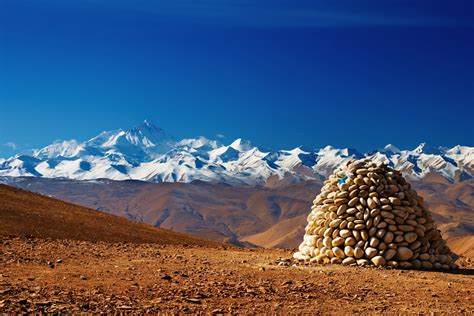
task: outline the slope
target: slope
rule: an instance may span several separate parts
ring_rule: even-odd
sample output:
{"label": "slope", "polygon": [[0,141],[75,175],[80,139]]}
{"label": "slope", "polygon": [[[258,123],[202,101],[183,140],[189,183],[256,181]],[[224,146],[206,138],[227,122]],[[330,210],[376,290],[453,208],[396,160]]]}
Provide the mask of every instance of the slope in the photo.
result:
{"label": "slope", "polygon": [[143,223],[136,222],[51,198],[5,185],[0,184],[0,235],[5,236],[11,235],[16,236],[32,236],[41,238],[64,239],[71,239],[91,241],[149,243],[165,244],[214,245],[218,245],[218,243],[196,238],[179,233],[153,227]]}
{"label": "slope", "polygon": [[[105,212],[150,224],[158,227],[170,229],[205,238],[221,241],[228,239],[247,241],[262,247],[278,247],[291,248],[296,247],[304,233],[304,229],[313,198],[321,188],[321,181],[311,181],[280,184],[271,188],[259,186],[233,186],[225,184],[214,184],[196,181],[192,183],[151,183],[139,181],[115,181],[109,180],[77,181],[65,179],[30,178],[10,178],[12,185],[90,207]],[[468,180],[458,183],[441,182],[428,176],[422,181],[412,181],[413,186],[425,200],[430,211],[451,248],[460,254],[471,254],[474,244],[465,239],[468,245],[458,242],[459,238],[474,236],[474,206],[472,198],[473,180]]]}

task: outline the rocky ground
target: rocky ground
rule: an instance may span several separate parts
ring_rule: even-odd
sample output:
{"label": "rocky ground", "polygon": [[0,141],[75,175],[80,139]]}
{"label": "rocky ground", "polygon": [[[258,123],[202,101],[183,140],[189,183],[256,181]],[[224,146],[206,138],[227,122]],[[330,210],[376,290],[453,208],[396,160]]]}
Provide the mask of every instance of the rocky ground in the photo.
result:
{"label": "rocky ground", "polygon": [[163,245],[90,242],[81,241],[8,238],[2,237],[0,241],[0,312],[88,312],[109,311],[158,312],[162,311],[226,313],[273,312],[348,312],[352,313],[363,312],[474,312],[474,269],[471,259],[460,259],[463,268],[455,272],[437,272],[351,267],[337,265],[315,266],[296,266],[280,258],[291,258],[291,252],[272,250],[190,246],[171,246]]}

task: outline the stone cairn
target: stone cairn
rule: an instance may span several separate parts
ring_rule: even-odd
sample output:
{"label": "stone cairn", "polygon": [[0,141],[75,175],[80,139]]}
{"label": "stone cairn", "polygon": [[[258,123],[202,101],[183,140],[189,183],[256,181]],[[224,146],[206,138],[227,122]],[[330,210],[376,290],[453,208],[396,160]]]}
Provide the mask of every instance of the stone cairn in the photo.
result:
{"label": "stone cairn", "polygon": [[457,256],[447,246],[428,211],[423,207],[423,200],[403,177],[401,173],[388,167],[387,165],[374,163],[369,160],[358,160],[338,169],[326,180],[320,194],[314,200],[303,241],[299,247],[299,251],[292,256],[296,259],[304,262],[324,264],[328,263],[364,266],[369,265],[419,269],[455,269]]}

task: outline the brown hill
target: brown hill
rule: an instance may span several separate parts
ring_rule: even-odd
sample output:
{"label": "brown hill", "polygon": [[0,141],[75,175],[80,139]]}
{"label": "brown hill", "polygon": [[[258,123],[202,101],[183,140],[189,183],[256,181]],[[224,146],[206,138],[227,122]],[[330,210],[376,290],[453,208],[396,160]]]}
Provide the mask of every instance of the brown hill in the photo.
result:
{"label": "brown hill", "polygon": [[[290,248],[297,247],[303,235],[307,217],[313,200],[322,185],[320,181],[310,181],[298,183],[280,182],[272,187],[250,186],[234,186],[201,182],[185,183],[151,183],[135,181],[113,181],[109,180],[89,181],[76,181],[56,179],[22,178],[15,180],[15,185],[99,210],[144,222],[159,227],[171,229],[207,238],[221,241],[229,239],[249,242],[264,247],[277,247]],[[474,180],[468,180],[456,183],[450,183],[434,177],[428,177],[421,181],[413,181],[413,185],[426,202],[444,236],[454,251],[465,255],[473,253],[474,245],[468,237],[463,244],[458,238],[474,236]]]}
{"label": "brown hill", "polygon": [[315,191],[320,189],[320,184],[315,182],[298,183],[276,188],[245,186],[238,187],[222,184],[212,184],[204,182],[182,183],[153,183],[134,181],[113,181],[109,180],[93,181],[75,181],[60,179],[22,178],[14,184],[20,187],[99,210],[150,224],[155,226],[179,231],[210,239],[222,241],[231,238],[241,238],[266,231],[282,220],[291,219],[307,213]]}
{"label": "brown hill", "polygon": [[217,245],[218,243],[188,236],[184,234],[158,228],[142,223],[136,222],[83,207],[5,185],[0,184],[0,236],[32,236],[41,238],[64,239],[71,239],[93,241],[120,242],[147,243],[170,244],[180,245],[184,244],[195,245]]}

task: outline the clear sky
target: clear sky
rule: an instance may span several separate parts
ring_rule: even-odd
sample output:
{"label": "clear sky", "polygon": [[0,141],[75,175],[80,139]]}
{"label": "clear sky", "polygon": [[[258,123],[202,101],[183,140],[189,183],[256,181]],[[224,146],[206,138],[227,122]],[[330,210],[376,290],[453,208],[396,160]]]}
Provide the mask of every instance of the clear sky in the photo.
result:
{"label": "clear sky", "polygon": [[421,142],[445,146],[474,144],[474,1],[313,0],[309,1],[291,0],[171,0],[123,1],[88,0],[78,1],[50,0],[0,0],[0,158],[28,148],[38,148],[58,139],[89,139],[103,130],[132,127],[147,118],[177,138],[223,134],[228,142],[237,137],[249,139],[256,145],[277,148],[290,148],[300,145],[316,148],[329,144],[338,147],[352,147],[364,152],[391,143],[410,150]]}

